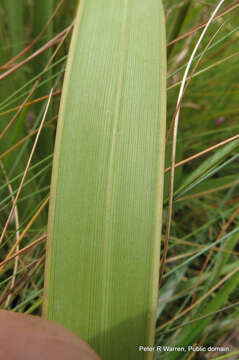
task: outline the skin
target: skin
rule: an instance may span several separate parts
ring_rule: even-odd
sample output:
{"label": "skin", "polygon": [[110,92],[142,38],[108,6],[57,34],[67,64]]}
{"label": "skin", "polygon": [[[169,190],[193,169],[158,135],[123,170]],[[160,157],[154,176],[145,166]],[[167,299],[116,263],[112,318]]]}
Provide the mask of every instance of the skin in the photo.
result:
{"label": "skin", "polygon": [[94,352],[92,348],[80,338],[64,327],[52,321],[43,319],[39,317],[17,313],[9,311],[1,310],[0,313],[0,359],[5,360],[50,360],[54,359],[61,360],[101,360],[99,356]]}

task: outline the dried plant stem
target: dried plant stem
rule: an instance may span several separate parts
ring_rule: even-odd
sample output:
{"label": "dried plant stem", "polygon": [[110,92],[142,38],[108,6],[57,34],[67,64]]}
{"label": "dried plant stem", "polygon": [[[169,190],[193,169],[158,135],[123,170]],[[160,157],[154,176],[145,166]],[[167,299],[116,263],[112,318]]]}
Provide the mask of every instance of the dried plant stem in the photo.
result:
{"label": "dried plant stem", "polygon": [[19,197],[25,180],[32,160],[33,155],[35,151],[40,134],[45,120],[46,116],[50,103],[52,95],[53,89],[52,89],[50,93],[45,111],[40,125],[32,148],[26,167],[21,181],[15,198],[10,212],[8,218],[6,222],[0,238],[0,244],[1,244],[4,238],[10,221],[14,212]]}
{"label": "dried plant stem", "polygon": [[[11,280],[10,286],[10,290],[13,289],[15,283],[19,260],[19,256],[15,254],[15,259],[13,272],[13,276]],[[16,231],[16,242],[17,244],[20,235],[19,230],[19,221],[18,208],[16,204],[14,211],[14,216]],[[13,193],[13,190],[11,185],[9,182],[7,174],[2,161],[0,161],[0,165],[2,169],[3,173],[7,183],[8,183],[8,188],[11,195],[12,200],[13,204],[15,200]],[[9,304],[11,299],[11,294],[9,294],[7,298],[5,303],[5,307],[8,307]],[[16,253],[20,252],[19,251],[19,245],[17,245],[16,248]]]}
{"label": "dried plant stem", "polygon": [[159,332],[165,328],[176,320],[180,318],[192,310],[199,304],[208,297],[217,289],[222,285],[235,274],[238,272],[239,272],[239,267],[236,267],[235,269],[228,274],[215,285],[206,293],[195,302],[188,307],[184,310],[175,316],[170,320],[165,323],[156,329],[157,332]]}
{"label": "dried plant stem", "polygon": [[[175,172],[175,168],[176,150],[178,129],[180,112],[181,105],[185,90],[185,87],[189,71],[196,53],[210,25],[217,13],[221,6],[225,0],[221,0],[218,4],[207,23],[194,48],[186,68],[181,85],[177,102],[176,109],[173,121],[174,128],[173,135],[172,151],[171,162],[170,187],[168,207],[168,213],[166,231],[166,236],[165,238],[163,254],[161,262],[159,282],[159,287],[161,284],[167,255],[168,247],[168,241],[170,236],[172,216],[173,202],[174,177]],[[204,54],[203,52],[194,68],[194,73],[201,59]],[[189,85],[190,80],[189,78],[188,83]]]}
{"label": "dried plant stem", "polygon": [[[174,168],[184,165],[189,162],[204,155],[221,147],[229,143],[238,139],[239,139],[239,134],[222,141],[221,142],[206,149],[194,155],[190,156],[190,157],[179,162],[175,164]],[[171,171],[171,167],[169,167],[165,169],[165,173]]]}
{"label": "dried plant stem", "polygon": [[20,255],[24,253],[33,247],[37,246],[38,245],[47,239],[47,234],[43,234],[43,235],[39,237],[39,238],[35,240],[31,243],[20,250],[13,255],[9,256],[4,260],[1,262],[0,263],[0,267],[1,269],[9,262],[15,258],[15,257]]}

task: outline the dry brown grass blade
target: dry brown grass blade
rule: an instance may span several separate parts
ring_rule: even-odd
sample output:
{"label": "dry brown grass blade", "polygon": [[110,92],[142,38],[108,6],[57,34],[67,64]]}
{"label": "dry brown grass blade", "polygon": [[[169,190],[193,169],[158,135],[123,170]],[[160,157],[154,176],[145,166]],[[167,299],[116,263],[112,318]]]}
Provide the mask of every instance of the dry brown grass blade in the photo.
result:
{"label": "dry brown grass blade", "polygon": [[[21,145],[27,140],[38,132],[39,128],[38,128],[33,131],[20,140],[15,144],[5,151],[4,153],[0,154],[0,160],[1,160],[6,156],[13,151],[18,147]],[[43,124],[43,128],[48,126],[49,125],[58,118],[57,117],[57,116]]]}
{"label": "dry brown grass blade", "polygon": [[0,71],[4,70],[5,69],[14,67],[16,65],[15,62],[17,60],[28,52],[39,40],[44,34],[51,23],[60,9],[63,4],[65,0],[61,0],[54,11],[52,15],[42,30],[32,42],[27,46],[17,55],[8,61],[7,63],[0,67]]}
{"label": "dry brown grass blade", "polygon": [[199,197],[205,196],[221,190],[227,189],[228,188],[239,183],[239,180],[235,180],[235,181],[227,183],[227,184],[220,186],[214,188],[206,191],[204,191],[194,194],[182,197],[175,200],[175,204],[177,202],[183,201],[194,198]]}
{"label": "dry brown grass blade", "polygon": [[0,75],[0,81],[7,77],[19,69],[24,65],[35,58],[39,55],[46,51],[53,46],[60,42],[62,38],[64,38],[65,35],[69,33],[70,30],[72,30],[73,24],[70,25],[70,26],[65,29],[59,34],[58,34],[51,40],[46,44],[36,51],[31,55],[19,63],[18,63],[10,68],[9,70]]}
{"label": "dry brown grass blade", "polygon": [[[24,286],[28,284],[29,279],[32,280],[32,277],[34,273],[39,267],[41,265],[43,265],[45,256],[45,254],[43,254],[43,255],[31,264],[30,264],[26,270],[20,277],[13,287],[14,288],[9,289],[1,298],[0,301],[0,305],[10,296],[24,288]],[[33,274],[29,275],[29,273],[31,270]]]}
{"label": "dry brown grass blade", "polygon": [[[181,94],[179,96],[175,112],[167,133],[166,142],[166,146],[168,142],[173,129],[174,128],[175,130],[175,122],[176,122],[179,115],[185,93],[189,86],[191,81],[193,78],[200,63],[207,51],[216,36],[221,29],[223,25],[221,25],[218,30],[214,33],[210,40],[202,52],[194,67],[193,68],[192,73],[188,77],[186,73],[190,70],[186,68],[182,81],[180,81],[181,86],[180,90]],[[193,57],[192,59],[192,55],[188,63],[192,63]],[[195,48],[196,50],[197,45],[197,43]],[[201,37],[204,34],[202,33]],[[199,41],[201,38],[200,36]]]}
{"label": "dry brown grass blade", "polygon": [[[167,45],[168,47],[179,41],[180,41],[190,36],[201,29],[205,27],[208,21],[209,20],[207,20],[202,23],[196,26],[189,31],[181,35],[177,38],[173,40],[169,43]],[[239,0],[236,0],[231,4],[227,6],[215,16],[214,21],[221,17],[225,15],[239,7]]]}
{"label": "dry brown grass blade", "polygon": [[[229,143],[238,139],[239,138],[239,134],[222,141],[217,144],[210,147],[196,154],[177,163],[174,167],[176,168],[185,164],[206,154]],[[169,167],[165,169],[165,173],[171,171],[171,167]]]}
{"label": "dry brown grass blade", "polygon": [[[0,161],[0,165],[6,181],[8,183],[8,187],[11,197],[13,204],[15,200],[14,195],[14,193],[11,184],[10,185],[9,181],[6,170],[5,171],[4,165],[2,161]],[[13,289],[15,283],[19,260],[19,256],[16,255],[14,264],[13,275],[10,284],[10,290]],[[19,228],[19,220],[18,207],[16,206],[14,210],[14,216],[16,231],[16,241],[17,243],[20,235]],[[6,308],[9,304],[11,299],[11,294],[9,294],[6,300],[5,306]],[[16,248],[16,254],[19,250],[19,244]]]}
{"label": "dry brown grass blade", "polygon": [[[44,95],[46,96],[43,96],[33,100],[26,103],[25,102],[24,108],[43,101],[47,99],[49,95]],[[1,112],[0,115],[0,116],[4,116],[12,112],[16,111],[20,109],[22,105],[18,106],[17,106],[5,111]],[[53,92],[52,97],[56,96],[61,94],[61,90],[57,90]]]}
{"label": "dry brown grass blade", "polygon": [[18,189],[17,193],[15,198],[10,212],[2,232],[0,239],[0,244],[1,244],[4,238],[9,224],[15,209],[19,197],[25,180],[31,163],[37,144],[43,125],[45,120],[50,103],[52,96],[53,89],[52,89],[49,95],[48,101],[47,104],[42,120],[35,139],[25,170]]}
{"label": "dry brown grass blade", "polygon": [[6,264],[12,260],[17,256],[21,255],[33,247],[37,246],[38,245],[47,239],[47,234],[43,234],[42,236],[35,240],[31,243],[20,250],[13,255],[12,255],[8,257],[0,263],[0,268],[1,268],[6,265]]}
{"label": "dry brown grass blade", "polygon": [[[26,235],[28,231],[34,222],[40,214],[44,208],[45,208],[49,201],[49,197],[47,197],[41,206],[29,222],[20,236],[18,240],[19,241],[15,243],[9,252],[4,261],[8,262],[7,261],[13,253],[18,245],[23,239]],[[2,267],[0,264],[0,271],[2,271]]]}
{"label": "dry brown grass blade", "polygon": [[[200,271],[198,282],[195,284],[194,291],[192,296],[191,303],[193,303],[196,297],[196,292],[200,282],[200,279],[202,275],[205,271],[211,258],[213,253],[213,249],[210,249],[210,250],[206,258]],[[216,239],[216,241],[219,241],[222,237],[230,225],[239,213],[239,208],[237,209],[236,209],[228,220],[225,225],[220,232]]]}
{"label": "dry brown grass blade", "polygon": [[[37,87],[40,81],[40,75],[37,81],[36,79],[36,81],[26,98],[22,104],[18,109],[16,113],[13,117],[8,123],[6,127],[5,127],[0,135],[0,140],[1,140],[8,130],[16,120],[18,116],[21,112],[23,109],[25,105],[33,94]],[[57,35],[58,38],[59,36],[59,43],[56,49],[45,68],[43,69],[46,70],[47,70],[50,65],[55,57],[60,48],[68,35],[72,28],[72,25],[71,25],[59,35],[61,35],[62,36]],[[5,72],[2,76],[4,76]],[[0,79],[1,81],[1,77],[0,75]],[[44,51],[47,50],[46,48]],[[63,36],[62,34],[63,32]]]}
{"label": "dry brown grass blade", "polygon": [[208,28],[216,14],[218,10],[225,0],[221,0],[214,11],[209,19],[194,48],[191,56],[189,60],[185,71],[180,89],[175,113],[168,132],[166,140],[166,145],[169,138],[171,129],[174,128],[173,133],[172,151],[171,162],[170,187],[169,194],[168,209],[166,229],[166,235],[164,243],[163,255],[161,261],[159,281],[159,288],[161,285],[167,256],[168,248],[168,244],[170,235],[173,210],[173,199],[174,181],[176,154],[178,127],[180,112],[181,107],[183,98],[186,91],[195,72],[198,67],[201,60],[205,54],[211,43],[215,37],[222,27],[222,24],[216,32],[212,37],[200,56],[194,67],[190,76],[187,81],[189,71],[193,60],[198,49],[206,33]]}
{"label": "dry brown grass blade", "polygon": [[156,331],[159,332],[175,321],[183,316],[189,312],[193,309],[204,300],[212,294],[216,290],[222,285],[235,274],[238,272],[239,272],[239,267],[236,267],[235,269],[228,274],[222,279],[206,293],[195,302],[188,307],[184,310],[175,316],[173,318],[157,328]]}
{"label": "dry brown grass blade", "polygon": [[[239,55],[239,51],[234,53],[233,54],[226,57],[202,69],[195,73],[194,74],[191,78],[192,79],[210,70],[211,69],[215,68],[216,66],[220,65],[229,60],[230,60],[236,56],[238,56]],[[167,90],[170,90],[180,85],[181,83],[181,81],[178,81],[172,85],[168,86]]]}
{"label": "dry brown grass blade", "polygon": [[[170,240],[171,239],[175,241],[179,244],[183,244],[191,247],[197,247],[202,249],[208,247],[203,245],[204,244],[200,244],[193,242],[192,242],[185,240],[181,240],[181,239],[170,236]],[[239,256],[239,252],[235,251],[233,251],[226,249],[218,247],[212,247],[211,249],[214,251],[226,253],[233,255]]]}

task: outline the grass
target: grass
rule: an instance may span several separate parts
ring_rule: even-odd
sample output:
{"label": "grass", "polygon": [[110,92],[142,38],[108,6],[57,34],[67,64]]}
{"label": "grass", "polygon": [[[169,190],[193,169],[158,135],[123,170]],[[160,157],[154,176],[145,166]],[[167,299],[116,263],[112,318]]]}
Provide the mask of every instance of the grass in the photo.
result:
{"label": "grass", "polygon": [[[54,161],[51,200],[49,215],[49,234],[44,315],[66,325],[87,340],[105,360],[120,356],[131,358],[146,358],[132,343],[149,343],[153,346],[158,277],[163,181],[166,96],[166,50],[164,20],[161,4],[154,0],[139,7],[137,1],[110,6],[103,0],[97,6],[92,2],[82,2],[78,13],[66,72],[59,118]],[[148,42],[152,20],[157,30]],[[124,346],[117,341],[120,336],[124,342]],[[155,64],[155,51],[160,62]],[[146,96],[153,89],[153,96]],[[77,176],[71,176],[73,168]],[[140,37],[138,27],[141,23]],[[102,37],[97,36],[101,30]]]}
{"label": "grass", "polygon": [[[155,345],[184,346],[195,344],[206,346],[230,346],[232,359],[238,357],[237,328],[239,322],[238,305],[238,251],[238,182],[238,86],[236,75],[238,71],[238,17],[239,5],[237,1],[227,1],[222,6],[208,29],[192,62],[191,71],[202,56],[194,75],[190,71],[187,77],[190,81],[181,104],[175,159],[174,191],[170,193],[171,159],[173,141],[171,133],[167,136],[163,221],[163,238],[168,240],[168,248],[159,292]],[[17,71],[1,80],[0,92],[1,140],[1,158],[8,180],[1,171],[0,225],[3,230],[18,190],[49,95],[49,88],[53,87],[50,112],[44,126],[46,135],[54,136],[66,59],[70,38],[66,32],[45,53],[44,65],[36,70],[35,62],[29,60]],[[2,308],[38,315],[42,314],[45,248],[45,236],[47,225],[47,207],[50,181],[49,173],[52,163],[52,149],[41,145],[35,153],[16,206],[20,226],[16,225],[16,214],[11,218],[5,235],[1,243],[0,303]],[[168,89],[167,130],[171,129],[180,87],[186,67],[205,24],[219,2],[163,0],[166,16],[168,48]],[[0,31],[1,75],[14,68],[15,64],[25,59],[72,23],[75,13],[74,2],[70,4],[67,13],[65,1],[54,16],[52,28],[18,59],[11,62],[12,58],[29,45],[40,30],[33,31],[34,9],[32,0],[28,5],[20,1],[22,8],[18,11],[24,15],[11,26],[21,26],[16,38],[10,27],[10,14],[1,3],[1,9],[9,18],[9,27],[2,25]],[[179,353],[154,352],[155,359],[198,359],[200,354],[191,352]],[[228,353],[200,353],[202,359],[217,359],[230,358]],[[170,195],[172,195],[171,231],[167,233],[167,218]],[[17,112],[17,118],[2,137],[2,131]],[[17,255],[14,245],[19,237],[19,256],[8,258],[9,253]],[[54,57],[50,63],[50,70],[42,74],[42,70],[54,53]],[[56,3],[47,14],[44,23],[60,2]],[[36,90],[27,98],[35,83]],[[27,106],[21,106],[26,99]],[[162,244],[162,254],[165,249]]]}

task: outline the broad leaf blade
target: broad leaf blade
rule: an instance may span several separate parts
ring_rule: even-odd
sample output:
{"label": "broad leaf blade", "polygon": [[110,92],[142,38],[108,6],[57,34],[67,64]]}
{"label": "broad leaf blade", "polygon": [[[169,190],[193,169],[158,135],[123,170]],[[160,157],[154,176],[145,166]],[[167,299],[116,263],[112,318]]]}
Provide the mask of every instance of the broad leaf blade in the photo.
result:
{"label": "broad leaf blade", "polygon": [[89,0],[81,1],[73,36],[67,68],[61,104],[55,152],[49,221],[49,232],[44,313],[47,317],[62,323],[88,341],[104,359],[150,359],[153,353],[138,352],[138,345],[153,345],[157,294],[163,182],[166,96],[166,55],[164,19],[161,1],[151,0],[146,2],[130,1]]}

